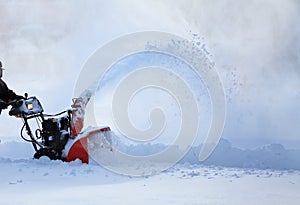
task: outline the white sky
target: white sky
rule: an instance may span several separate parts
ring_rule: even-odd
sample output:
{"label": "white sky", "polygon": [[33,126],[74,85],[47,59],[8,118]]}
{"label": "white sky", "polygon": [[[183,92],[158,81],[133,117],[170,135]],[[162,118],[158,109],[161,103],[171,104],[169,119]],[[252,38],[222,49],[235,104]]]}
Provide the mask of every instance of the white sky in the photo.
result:
{"label": "white sky", "polygon": [[[196,33],[203,37],[224,83],[228,98],[227,119],[223,137],[244,145],[251,142],[253,146],[260,142],[283,142],[287,145],[300,146],[299,136],[300,130],[300,51],[299,28],[300,5],[297,0],[243,0],[239,1],[231,0],[208,1],[200,0],[169,0],[163,1],[131,0],[125,1],[119,0],[105,1],[87,0],[37,1],[16,1],[0,0],[0,59],[6,68],[3,78],[13,90],[21,94],[25,92],[39,97],[43,104],[46,111],[50,113],[61,111],[70,105],[73,94],[73,88],[81,68],[87,59],[97,48],[119,36],[137,31],[154,30],[170,32],[184,37],[190,35],[189,31]],[[0,118],[0,136],[17,136],[20,128],[20,121],[7,116],[7,112],[3,112]]]}

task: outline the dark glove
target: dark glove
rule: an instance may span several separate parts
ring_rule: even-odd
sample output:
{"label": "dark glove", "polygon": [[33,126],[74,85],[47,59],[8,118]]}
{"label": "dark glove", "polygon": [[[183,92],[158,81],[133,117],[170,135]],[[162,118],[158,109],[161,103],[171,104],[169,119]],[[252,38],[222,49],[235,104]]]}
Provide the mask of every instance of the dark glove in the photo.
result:
{"label": "dark glove", "polygon": [[4,101],[0,99],[0,110],[8,108],[7,107],[7,103]]}

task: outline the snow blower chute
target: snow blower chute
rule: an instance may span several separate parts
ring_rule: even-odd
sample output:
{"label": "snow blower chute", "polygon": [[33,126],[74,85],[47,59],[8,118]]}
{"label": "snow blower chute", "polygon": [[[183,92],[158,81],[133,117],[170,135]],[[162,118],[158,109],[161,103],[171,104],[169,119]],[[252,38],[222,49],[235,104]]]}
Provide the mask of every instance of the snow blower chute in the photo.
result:
{"label": "snow blower chute", "polygon": [[[72,110],[70,109],[54,115],[45,114],[40,102],[36,97],[28,97],[25,93],[25,98],[20,100],[9,103],[12,107],[8,114],[20,118],[21,118],[24,124],[23,124],[20,135],[26,141],[32,143],[35,151],[34,158],[38,159],[41,157],[46,156],[52,160],[56,160],[58,159],[69,162],[78,159],[85,163],[89,163],[89,149],[90,141],[96,139],[98,144],[99,144],[98,149],[108,149],[112,152],[110,128],[106,126],[91,128],[82,131],[84,122],[85,108],[91,96],[87,95],[82,96],[73,100]],[[32,120],[36,121],[37,127],[33,133],[32,129]],[[24,136],[26,130],[27,137]]]}

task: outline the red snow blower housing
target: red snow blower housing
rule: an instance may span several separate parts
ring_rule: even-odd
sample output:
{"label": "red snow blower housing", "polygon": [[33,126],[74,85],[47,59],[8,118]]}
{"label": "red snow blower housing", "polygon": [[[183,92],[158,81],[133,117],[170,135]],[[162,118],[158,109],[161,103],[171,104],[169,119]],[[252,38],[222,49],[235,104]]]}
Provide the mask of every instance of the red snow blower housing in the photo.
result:
{"label": "red snow blower housing", "polygon": [[[82,97],[73,99],[72,109],[70,109],[54,115],[45,114],[41,104],[36,97],[28,97],[26,93],[24,97],[26,98],[9,103],[12,107],[9,113],[9,115],[21,118],[24,124],[23,124],[20,135],[26,141],[32,143],[35,151],[34,158],[38,159],[43,156],[45,156],[53,160],[59,159],[67,162],[79,159],[85,163],[89,163],[89,156],[88,152],[89,148],[89,140],[96,138],[100,139],[102,147],[112,150],[111,145],[111,141],[110,128],[106,126],[95,128],[91,128],[86,131],[81,131],[83,127],[85,108],[90,98],[91,97]],[[33,132],[31,124],[32,119],[37,123],[37,129]],[[25,138],[24,134],[28,135]]]}

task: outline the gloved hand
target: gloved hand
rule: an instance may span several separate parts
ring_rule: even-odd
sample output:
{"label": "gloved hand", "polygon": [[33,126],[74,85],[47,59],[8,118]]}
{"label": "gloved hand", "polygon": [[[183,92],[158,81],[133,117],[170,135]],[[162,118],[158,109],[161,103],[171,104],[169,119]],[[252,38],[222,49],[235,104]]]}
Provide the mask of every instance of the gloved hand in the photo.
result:
{"label": "gloved hand", "polygon": [[8,108],[7,107],[7,103],[4,101],[0,99],[0,110]]}
{"label": "gloved hand", "polygon": [[18,95],[16,96],[16,100],[26,99],[25,98],[25,97]]}

